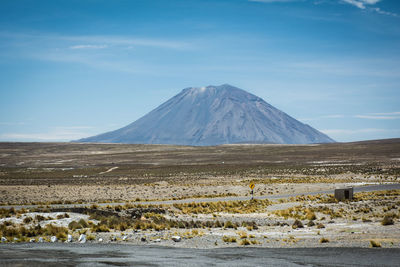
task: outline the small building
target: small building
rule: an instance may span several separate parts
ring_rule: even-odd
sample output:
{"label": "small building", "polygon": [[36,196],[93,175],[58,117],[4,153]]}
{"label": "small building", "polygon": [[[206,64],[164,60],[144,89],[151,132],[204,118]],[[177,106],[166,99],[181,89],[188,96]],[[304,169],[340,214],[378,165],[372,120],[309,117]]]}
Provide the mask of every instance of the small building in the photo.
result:
{"label": "small building", "polygon": [[335,189],[334,194],[335,199],[339,200],[340,201],[345,200],[349,200],[353,199],[353,188],[351,187],[352,188]]}

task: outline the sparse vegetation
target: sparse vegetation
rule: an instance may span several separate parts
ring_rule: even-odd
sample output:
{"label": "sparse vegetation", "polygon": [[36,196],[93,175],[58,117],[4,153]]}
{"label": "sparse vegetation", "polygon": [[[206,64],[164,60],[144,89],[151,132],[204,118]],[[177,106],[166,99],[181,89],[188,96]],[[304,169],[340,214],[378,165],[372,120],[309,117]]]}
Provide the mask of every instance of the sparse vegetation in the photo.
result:
{"label": "sparse vegetation", "polygon": [[370,247],[381,247],[381,243],[377,241],[373,240],[370,240]]}
{"label": "sparse vegetation", "polygon": [[28,237],[43,236],[55,236],[61,240],[65,240],[68,229],[64,227],[55,226],[51,224],[46,225],[44,228],[39,225],[33,226],[28,228],[21,226],[8,225],[4,224],[0,224],[0,236],[6,237],[8,240],[12,240],[16,238],[21,241],[25,241]]}
{"label": "sparse vegetation", "polygon": [[31,223],[33,219],[32,218],[28,216],[29,217],[25,217],[23,220],[23,223],[27,224]]}
{"label": "sparse vegetation", "polygon": [[309,227],[315,226],[315,224],[313,220],[310,220],[307,224],[308,228]]}
{"label": "sparse vegetation", "polygon": [[385,226],[388,225],[393,225],[394,223],[392,216],[390,216],[386,215],[381,222],[381,224]]}
{"label": "sparse vegetation", "polygon": [[237,238],[232,236],[223,236],[223,239],[222,237],[223,242],[229,243],[233,243],[237,242]]}
{"label": "sparse vegetation", "polygon": [[304,227],[303,223],[301,221],[297,220],[296,219],[292,226],[293,229],[302,228]]}
{"label": "sparse vegetation", "polygon": [[[29,210],[43,215],[24,215],[24,211],[12,209],[0,209],[0,218],[18,218],[14,222],[6,221],[1,224],[1,236],[5,236],[11,241],[15,236],[20,241],[27,241],[30,235],[48,237],[53,233],[63,241],[67,236],[65,230],[49,230],[44,221],[52,219],[43,212],[55,212],[50,215],[59,220],[65,219],[68,214],[45,205],[68,203],[87,203],[90,199],[90,209],[84,210],[95,223],[84,219],[71,222],[66,230],[76,239],[77,234],[86,233],[88,241],[95,235],[108,238],[111,234],[95,234],[103,232],[111,232],[117,240],[121,236],[120,232],[141,230],[138,235],[146,236],[148,242],[157,238],[170,240],[170,233],[177,232],[184,240],[203,235],[203,231],[216,237],[221,243],[221,232],[223,242],[238,245],[258,244],[256,236],[263,236],[266,231],[281,231],[291,236],[277,240],[272,233],[261,242],[270,243],[283,241],[285,246],[295,244],[304,231],[292,231],[307,224],[309,233],[319,232],[311,238],[321,241],[331,237],[338,228],[342,234],[356,238],[363,232],[353,227],[339,228],[334,224],[347,222],[359,225],[363,222],[373,222],[360,227],[389,225],[399,220],[400,190],[389,190],[354,194],[354,200],[337,203],[332,194],[304,195],[280,200],[224,201],[203,203],[199,202],[164,206],[133,202],[164,199],[180,199],[202,197],[250,196],[248,186],[250,182],[256,183],[255,197],[276,194],[289,194],[296,191],[301,192],[308,187],[323,191],[324,183],[370,183],[393,181],[398,183],[400,171],[398,157],[400,142],[373,145],[374,151],[364,145],[352,144],[339,144],[295,147],[297,146],[253,146],[187,147],[132,145],[123,146],[107,145],[101,146],[89,144],[84,152],[76,144],[56,145],[15,144],[21,149],[9,157],[4,157],[4,166],[0,167],[0,181],[7,185],[18,184],[19,188],[34,183],[38,190],[45,186],[50,192],[56,192],[65,186],[78,187],[70,195],[70,199],[62,199],[57,195],[43,201],[42,194],[30,195],[25,198],[16,197],[8,190],[2,204],[27,202],[40,203],[44,206]],[[132,209],[162,208],[166,213],[148,212],[130,217]],[[79,191],[80,187],[91,188],[91,195],[72,195]],[[277,210],[269,205],[292,202],[281,206],[292,208]],[[98,174],[109,169],[110,162],[119,168],[108,173]],[[377,236],[375,232],[370,235],[366,234],[363,238],[368,240]],[[73,159],[64,163],[54,165],[54,158],[58,161]],[[95,203],[115,202],[106,207]],[[253,216],[259,224],[247,220]],[[82,156],[87,152],[91,157]],[[221,164],[221,154],[225,162]],[[20,166],[16,162],[26,162]]]}
{"label": "sparse vegetation", "polygon": [[247,232],[243,231],[239,231],[237,234],[239,235],[240,239],[246,239],[248,237]]}
{"label": "sparse vegetation", "polygon": [[252,243],[247,239],[242,239],[239,244],[243,246],[249,245]]}
{"label": "sparse vegetation", "polygon": [[219,212],[236,213],[242,214],[247,213],[263,212],[268,205],[270,204],[270,200],[264,199],[266,200],[259,200],[237,201],[229,201],[207,202],[196,203],[174,204],[173,206],[178,209],[184,214],[211,214]]}

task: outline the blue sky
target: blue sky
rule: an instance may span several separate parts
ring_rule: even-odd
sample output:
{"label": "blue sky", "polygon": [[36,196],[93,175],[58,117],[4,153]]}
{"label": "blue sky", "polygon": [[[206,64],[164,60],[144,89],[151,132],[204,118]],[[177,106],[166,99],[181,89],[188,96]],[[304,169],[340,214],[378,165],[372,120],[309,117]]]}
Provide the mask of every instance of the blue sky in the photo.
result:
{"label": "blue sky", "polygon": [[144,115],[186,87],[216,85],[227,83],[249,91],[297,119],[327,134],[339,142],[400,137],[400,1],[386,0],[182,0],[114,0],[38,1],[1,0],[0,8],[0,141],[65,141],[93,135],[125,126]]}

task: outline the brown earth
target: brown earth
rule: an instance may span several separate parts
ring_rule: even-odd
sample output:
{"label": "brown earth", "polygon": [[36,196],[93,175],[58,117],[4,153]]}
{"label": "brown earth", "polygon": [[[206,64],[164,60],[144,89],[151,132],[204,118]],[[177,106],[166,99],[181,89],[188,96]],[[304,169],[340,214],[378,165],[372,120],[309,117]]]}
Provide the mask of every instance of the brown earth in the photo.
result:
{"label": "brown earth", "polygon": [[398,181],[400,170],[400,138],[373,141],[311,145],[227,145],[208,147],[198,147],[159,145],[93,144],[67,143],[0,143],[0,203],[24,203],[54,201],[124,201],[136,199],[155,199],[218,195],[249,195],[248,183],[252,181],[257,184],[255,194],[263,195],[313,191],[334,188],[332,184],[355,183],[373,183]]}

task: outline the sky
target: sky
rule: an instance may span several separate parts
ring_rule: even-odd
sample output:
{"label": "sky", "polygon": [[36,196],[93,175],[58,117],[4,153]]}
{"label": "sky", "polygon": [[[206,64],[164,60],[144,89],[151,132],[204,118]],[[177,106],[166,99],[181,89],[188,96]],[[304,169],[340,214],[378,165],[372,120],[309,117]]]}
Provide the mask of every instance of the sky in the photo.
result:
{"label": "sky", "polygon": [[394,0],[115,0],[29,0],[0,0],[0,141],[69,141],[98,134],[125,126],[144,115],[185,88],[229,84],[243,89],[262,98],[270,104],[299,120],[327,134],[336,141],[345,142],[400,137],[400,1]]}

